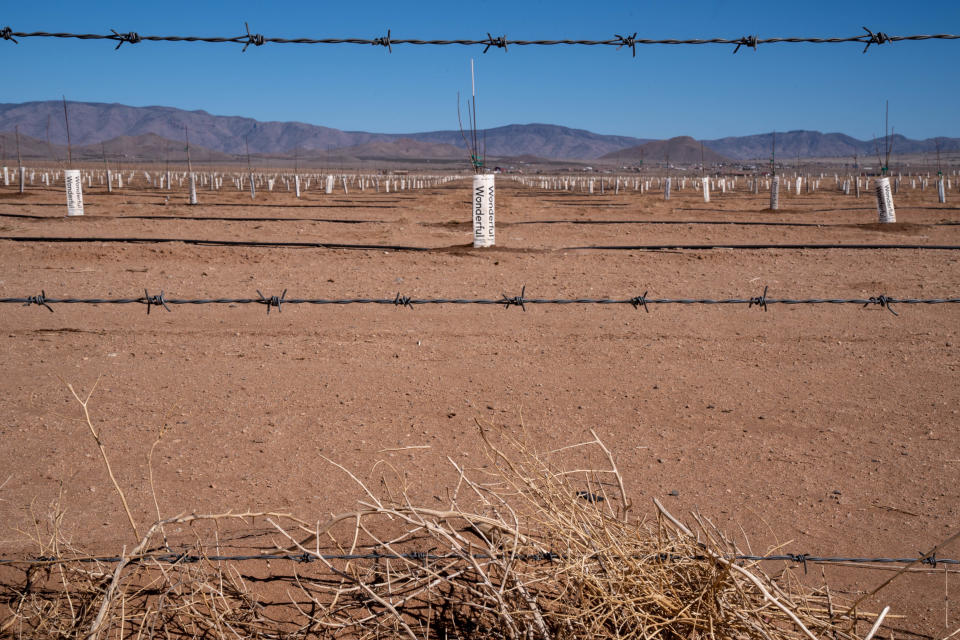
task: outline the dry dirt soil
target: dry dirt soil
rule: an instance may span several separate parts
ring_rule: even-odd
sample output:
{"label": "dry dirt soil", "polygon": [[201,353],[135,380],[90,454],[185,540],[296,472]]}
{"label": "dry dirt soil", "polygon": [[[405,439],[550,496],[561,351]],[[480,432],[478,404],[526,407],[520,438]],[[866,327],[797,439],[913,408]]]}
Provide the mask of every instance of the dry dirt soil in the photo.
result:
{"label": "dry dirt soil", "polygon": [[[412,497],[430,506],[445,496],[455,477],[448,459],[479,463],[478,421],[515,431],[542,452],[587,439],[594,429],[616,455],[638,513],[651,513],[653,496],[681,516],[696,508],[756,553],[772,549],[825,556],[915,557],[960,530],[960,305],[895,305],[898,316],[877,305],[771,305],[767,311],[742,305],[651,305],[649,313],[629,305],[497,306],[286,305],[279,311],[254,304],[173,306],[170,312],[137,304],[29,306],[1,304],[0,314],[0,553],[7,559],[31,554],[32,511],[44,517],[62,492],[63,529],[81,549],[117,549],[131,542],[121,506],[67,383],[86,394],[100,378],[89,409],[138,523],[156,519],[146,463],[153,443],[157,502],[163,515],[236,509],[292,511],[310,522],[354,506],[362,492],[328,458],[375,485],[385,461],[407,472]],[[471,248],[468,179],[413,193],[307,193],[300,201],[284,192],[200,192],[201,205],[187,207],[185,194],[136,189],[109,194],[96,185],[85,194],[86,217],[66,219],[63,189],[31,189],[25,197],[0,187],[0,237],[125,237],[411,245],[430,251],[222,246],[0,240],[0,297],[135,297],[163,290],[168,298],[245,298],[286,293],[288,298],[498,298],[525,290],[527,297],[749,298],[769,287],[770,298],[960,297],[960,251],[923,249],[597,250],[582,246],[711,243],[960,245],[959,194],[940,206],[934,188],[897,195],[897,224],[878,227],[873,196],[842,196],[827,178],[818,193],[784,196],[780,212],[768,212],[766,194],[716,193],[708,205],[689,186],[666,202],[659,193],[582,194],[542,191],[499,178],[496,248]],[[894,625],[939,638],[960,625],[959,577],[937,570],[906,573],[868,602],[876,609],[892,603]],[[868,591],[893,574],[888,571],[829,566],[825,579],[847,595]],[[952,543],[939,556],[960,558],[960,543]]]}

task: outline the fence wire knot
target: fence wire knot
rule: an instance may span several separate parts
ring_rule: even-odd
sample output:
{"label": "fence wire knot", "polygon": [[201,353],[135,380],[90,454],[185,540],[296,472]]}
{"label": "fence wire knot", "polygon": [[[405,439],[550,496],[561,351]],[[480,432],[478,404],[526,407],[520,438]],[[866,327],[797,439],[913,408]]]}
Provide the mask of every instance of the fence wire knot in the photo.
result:
{"label": "fence wire knot", "polygon": [[181,563],[188,564],[195,563],[201,561],[199,556],[190,555],[186,551],[176,556],[172,559],[171,564],[175,565]]}
{"label": "fence wire knot", "polygon": [[749,309],[755,305],[762,308],[765,313],[767,310],[767,301],[766,299],[768,288],[766,285],[761,296],[750,297],[748,307]]}
{"label": "fence wire knot", "polygon": [[418,561],[422,563],[424,567],[426,567],[428,558],[428,552],[422,551],[413,551],[408,554],[408,557],[412,560]]}
{"label": "fence wire knot", "polygon": [[241,51],[244,53],[251,44],[258,47],[263,45],[265,42],[265,37],[261,34],[251,34],[248,23],[245,22],[246,32],[246,43]]}
{"label": "fence wire knot", "polygon": [[492,37],[488,31],[488,37],[485,43],[486,45],[483,51],[483,54],[487,52],[491,46],[493,46],[507,50],[507,42],[506,35],[500,36],[496,38]]}
{"label": "fence wire knot", "polygon": [[864,308],[865,307],[871,304],[875,304],[890,311],[893,315],[897,316],[900,315],[896,313],[891,306],[892,300],[888,297],[882,294],[881,295],[872,297],[869,298],[868,302],[864,304]]}
{"label": "fence wire knot", "polygon": [[13,33],[11,27],[7,26],[0,29],[0,38],[10,41],[15,42],[13,43],[18,44],[17,40],[13,38],[12,33]]}
{"label": "fence wire knot", "polygon": [[158,295],[150,296],[145,288],[144,293],[144,297],[139,301],[147,304],[147,315],[149,315],[152,306],[162,307],[169,312],[171,311],[167,304],[162,290]]}
{"label": "fence wire knot", "polygon": [[866,41],[866,45],[863,51],[864,54],[872,44],[881,45],[891,41],[891,37],[884,33],[879,31],[875,33],[866,27],[862,27],[868,33],[868,38]]}
{"label": "fence wire knot", "polygon": [[42,289],[41,294],[34,296],[29,296],[23,306],[29,306],[34,304],[45,307],[51,312],[53,312],[53,310],[46,301],[45,293]]}
{"label": "fence wire knot", "polygon": [[398,292],[395,297],[393,304],[396,306],[402,306],[414,309],[412,302],[412,298],[408,296],[403,296]]}
{"label": "fence wire knot", "polygon": [[736,54],[739,50],[741,46],[751,47],[756,52],[758,41],[758,36],[753,35],[751,36],[744,36],[738,41],[733,53]]}
{"label": "fence wire knot", "polygon": [[591,503],[596,503],[605,501],[605,497],[583,490],[575,492],[577,497]]}
{"label": "fence wire knot", "polygon": [[[935,553],[928,557],[921,557],[920,564],[925,564],[935,568],[938,564],[938,560]],[[920,552],[922,556],[924,553]]]}
{"label": "fence wire knot", "polygon": [[802,564],[806,575],[808,567],[807,565],[807,561],[811,554],[804,553],[799,554],[787,554],[791,561],[798,564]]}
{"label": "fence wire knot", "polygon": [[118,49],[126,42],[132,44],[136,44],[140,42],[141,38],[137,32],[131,32],[122,34],[113,29],[110,29],[118,43],[114,50]]}
{"label": "fence wire knot", "polygon": [[646,291],[642,295],[631,298],[630,302],[635,309],[638,309],[641,305],[647,313],[649,313],[649,309],[647,305],[647,301],[646,299],[648,292]]}
{"label": "fence wire knot", "polygon": [[500,302],[504,304],[505,309],[511,306],[519,306],[525,313],[525,285],[524,285],[519,296],[508,297],[506,294],[502,294],[502,298]]}
{"label": "fence wire knot", "polygon": [[389,28],[386,37],[380,37],[374,38],[371,44],[375,46],[383,46],[387,48],[391,54],[392,53],[391,38],[391,31]]}
{"label": "fence wire knot", "polygon": [[261,304],[265,304],[267,307],[267,314],[269,315],[271,307],[277,307],[278,312],[282,312],[281,305],[284,301],[287,290],[285,288],[279,297],[274,295],[275,296],[265,297],[258,289],[257,292],[260,298],[257,302]]}
{"label": "fence wire knot", "polygon": [[633,35],[625,37],[615,33],[615,38],[617,38],[618,42],[617,50],[620,50],[623,46],[629,47],[632,51],[632,57],[636,57],[636,38],[637,34],[636,31]]}
{"label": "fence wire knot", "polygon": [[316,559],[313,554],[307,552],[303,552],[303,553],[299,555],[293,556],[293,560],[299,563],[312,563]]}

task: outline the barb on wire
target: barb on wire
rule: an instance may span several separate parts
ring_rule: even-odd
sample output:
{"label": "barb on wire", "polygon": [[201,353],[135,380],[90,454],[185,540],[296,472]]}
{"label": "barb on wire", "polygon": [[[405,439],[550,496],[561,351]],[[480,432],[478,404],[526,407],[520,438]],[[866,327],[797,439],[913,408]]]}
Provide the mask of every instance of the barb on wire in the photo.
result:
{"label": "barb on wire", "polygon": [[866,27],[862,27],[866,32],[869,39],[865,41],[867,42],[862,52],[864,55],[872,44],[881,45],[891,41],[891,38],[886,34],[879,31],[875,33]]}
{"label": "barb on wire", "polygon": [[115,39],[119,41],[115,49],[116,51],[125,43],[136,44],[142,41],[138,33],[132,31],[124,34],[119,33],[115,30],[111,28],[111,32],[117,37]]}
{"label": "barb on wire", "polygon": [[389,53],[392,53],[391,38],[391,31],[389,28],[385,37],[374,38],[371,44],[375,46],[383,46],[387,48]]}
{"label": "barb on wire", "polygon": [[635,297],[631,299],[631,303],[634,309],[638,309],[641,305],[648,314],[649,310],[646,299],[648,292],[645,290],[644,294]]}
{"label": "barb on wire", "polygon": [[741,46],[751,47],[755,51],[757,50],[758,38],[755,34],[752,36],[745,36],[738,41],[737,42],[733,54],[736,54],[739,50]]}
{"label": "barb on wire", "polygon": [[786,554],[790,557],[790,561],[796,564],[802,564],[805,575],[808,570],[807,561],[810,556],[804,552],[800,554]]}
{"label": "barb on wire", "polygon": [[632,50],[632,57],[636,58],[636,42],[637,32],[634,32],[632,36],[625,37],[615,33],[615,37],[620,41],[617,47],[617,51],[618,50],[625,46]]}
{"label": "barb on wire", "polygon": [[605,497],[586,491],[581,490],[576,492],[577,497],[591,503],[596,503],[605,501]]}
{"label": "barb on wire", "polygon": [[191,564],[199,562],[201,560],[200,556],[196,555],[192,555],[185,551],[178,555],[170,554],[170,556],[173,556],[169,563],[174,565],[183,563],[184,564]]}
{"label": "barb on wire", "polygon": [[266,40],[262,34],[251,34],[248,23],[245,22],[246,32],[246,40],[242,52],[245,52],[251,44],[257,47],[262,46]]}
{"label": "barb on wire", "polygon": [[881,295],[869,298],[868,302],[863,306],[865,307],[871,304],[879,305],[881,308],[885,308],[895,316],[899,315],[893,309],[891,305],[892,299],[882,294]]}
{"label": "barb on wire", "polygon": [[504,49],[504,51],[507,51],[507,46],[508,42],[505,35],[495,38],[494,39],[488,31],[487,36],[486,45],[483,51],[483,54],[487,52],[491,46]]}
{"label": "barb on wire", "polygon": [[278,313],[282,312],[281,306],[285,299],[287,289],[284,289],[282,293],[279,297],[275,295],[266,298],[258,289],[257,292],[260,298],[257,302],[266,305],[267,309],[267,315],[269,315],[271,307],[275,307],[278,309]]}
{"label": "barb on wire", "polygon": [[505,294],[502,294],[502,299],[501,301],[504,305],[505,310],[511,306],[520,306],[523,311],[526,312],[525,301],[525,285],[523,285],[520,296],[509,297]]}
{"label": "barb on wire", "polygon": [[40,295],[30,296],[24,300],[23,306],[37,305],[45,307],[48,311],[53,312],[53,310],[47,302],[46,300],[45,291],[42,290]]}
{"label": "barb on wire", "polygon": [[168,307],[162,289],[158,295],[150,296],[145,288],[144,292],[144,296],[140,301],[146,304],[147,308],[147,315],[150,315],[151,306],[156,306],[164,308],[168,313],[172,310]]}
{"label": "barb on wire", "polygon": [[167,36],[140,36],[134,32],[127,33],[91,34],[46,31],[18,32],[8,26],[0,30],[0,39],[17,42],[16,38],[68,38],[84,40],[109,40],[118,42],[118,47],[125,42],[134,43],[144,41],[222,43],[243,44],[243,52],[251,45],[259,47],[266,43],[287,44],[349,44],[383,46],[392,52],[392,45],[439,45],[482,46],[485,54],[492,46],[507,51],[508,46],[550,46],[563,45],[629,47],[635,58],[637,45],[695,45],[714,44],[735,45],[734,54],[743,46],[756,49],[758,44],[791,43],[824,44],[845,43],[864,43],[864,53],[872,46],[901,41],[950,40],[960,39],[960,34],[920,34],[896,36],[862,27],[866,33],[847,37],[782,37],[760,38],[754,35],[735,38],[638,38],[636,33],[630,37],[618,34],[606,40],[576,39],[509,40],[505,35],[494,37],[488,32],[485,39],[393,39],[389,29],[387,37],[363,38],[273,38],[250,32],[248,24],[244,35],[229,37]]}
{"label": "barb on wire", "polygon": [[402,306],[414,309],[411,298],[407,296],[403,296],[398,292],[396,296],[393,301],[394,306]]}
{"label": "barb on wire", "polygon": [[767,296],[768,288],[769,287],[765,286],[762,295],[750,298],[748,308],[752,308],[754,306],[762,307],[762,308],[765,313],[768,309],[767,304]]}

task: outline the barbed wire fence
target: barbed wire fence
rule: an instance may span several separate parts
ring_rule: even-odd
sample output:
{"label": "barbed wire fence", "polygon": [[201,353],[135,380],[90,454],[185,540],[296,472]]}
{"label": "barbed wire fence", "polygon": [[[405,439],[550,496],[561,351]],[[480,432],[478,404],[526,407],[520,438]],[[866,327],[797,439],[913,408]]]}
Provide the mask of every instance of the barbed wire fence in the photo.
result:
{"label": "barbed wire fence", "polygon": [[925,305],[960,304],[960,297],[942,298],[898,298],[882,294],[865,298],[814,298],[800,299],[767,297],[769,287],[764,287],[762,294],[743,298],[649,298],[647,293],[626,298],[546,298],[528,297],[524,285],[519,295],[501,294],[501,298],[415,298],[398,293],[392,298],[359,297],[353,298],[287,298],[287,288],[279,295],[265,295],[257,289],[257,297],[207,298],[168,298],[163,291],[152,295],[145,289],[143,296],[119,298],[84,298],[74,297],[60,298],[48,297],[43,290],[39,295],[0,298],[0,304],[19,304],[23,306],[40,306],[52,312],[54,304],[111,305],[141,304],[146,306],[147,314],[155,307],[171,311],[170,305],[260,305],[265,307],[268,315],[273,308],[281,313],[284,305],[381,305],[410,308],[429,305],[466,305],[518,307],[525,312],[527,305],[626,305],[649,312],[652,305],[745,305],[749,308],[756,307],[766,312],[771,305],[857,305],[865,308],[873,306],[884,308],[894,315],[898,315],[892,305]]}
{"label": "barbed wire fence", "polygon": [[[393,553],[380,552],[327,554],[307,552],[295,554],[281,553],[214,555],[172,551],[165,553],[146,554],[134,557],[110,556],[81,556],[77,557],[45,556],[23,559],[10,559],[0,558],[0,565],[35,566],[50,566],[68,563],[86,563],[155,562],[165,564],[191,564],[203,561],[291,561],[299,563],[310,563],[321,560],[398,560],[431,561],[466,560],[463,554],[439,554],[427,552]],[[727,560],[747,562],[764,562],[781,561],[803,566],[806,572],[809,564],[822,564],[865,565],[904,565],[919,564],[928,570],[960,565],[960,560],[951,558],[939,558],[934,555],[920,554],[915,557],[860,557],[826,556],[804,553],[783,553],[768,555],[735,554],[726,556]],[[546,552],[542,553],[514,553],[509,556],[527,562],[550,562],[562,558],[560,554]],[[666,553],[650,557],[651,561],[707,560],[709,556],[673,556]],[[469,556],[474,559],[489,559],[497,557],[484,553],[474,553]]]}
{"label": "barbed wire fence", "polygon": [[626,47],[636,58],[636,47],[646,45],[734,45],[733,54],[745,47],[755,50],[762,44],[828,44],[855,43],[864,45],[863,54],[872,46],[905,41],[956,40],[960,35],[944,34],[893,35],[863,27],[864,33],[847,37],[776,37],[762,38],[756,35],[748,35],[735,38],[669,38],[655,39],[638,37],[638,32],[628,35],[615,34],[608,39],[563,39],[511,40],[505,35],[494,36],[487,32],[486,37],[478,39],[439,39],[395,38],[388,28],[386,35],[372,38],[292,38],[270,37],[250,31],[249,24],[245,23],[246,32],[236,36],[141,35],[133,31],[122,33],[113,29],[104,34],[37,31],[15,31],[9,26],[0,29],[0,39],[18,44],[19,39],[44,38],[91,40],[105,40],[117,43],[115,49],[119,49],[124,44],[132,45],[144,42],[181,42],[243,45],[242,52],[251,46],[258,47],[269,44],[336,45],[362,45],[383,47],[392,53],[394,46],[468,46],[483,47],[483,54],[494,48],[507,51],[509,47],[546,46],[587,46],[612,47],[618,50]]}
{"label": "barbed wire fence", "polygon": [[[519,295],[501,294],[500,298],[415,298],[397,293],[394,297],[316,298],[288,298],[286,289],[279,295],[265,295],[257,289],[257,297],[168,298],[163,291],[154,295],[145,290],[143,296],[116,298],[47,297],[44,290],[38,295],[0,298],[0,303],[43,307],[52,313],[57,304],[106,305],[145,305],[148,316],[155,306],[171,312],[171,305],[258,305],[281,313],[284,305],[377,305],[409,308],[430,305],[465,305],[517,307],[526,312],[528,305],[621,305],[649,313],[652,305],[708,306],[713,305],[742,305],[767,311],[770,305],[852,305],[885,309],[898,316],[892,305],[927,305],[960,304],[960,298],[898,298],[882,294],[865,298],[769,298],[767,286],[760,295],[737,298],[650,298],[647,293],[625,298],[528,298],[524,286]],[[872,47],[893,43],[959,40],[960,35],[948,34],[891,35],[863,27],[864,33],[847,37],[762,37],[751,35],[736,38],[654,39],[618,34],[604,40],[568,39],[510,40],[505,34],[477,39],[434,39],[394,38],[391,32],[372,38],[279,38],[251,32],[247,24],[246,32],[236,36],[212,37],[170,35],[141,35],[133,31],[122,33],[115,30],[102,34],[37,31],[14,31],[9,25],[0,29],[0,40],[18,44],[20,40],[46,38],[116,42],[115,48],[146,42],[229,44],[242,45],[241,52],[268,44],[334,45],[364,45],[384,48],[392,54],[394,46],[453,46],[482,47],[484,54],[492,48],[508,51],[509,47],[575,46],[627,48],[635,59],[638,45],[728,45],[736,55],[743,46],[757,51],[760,44],[859,44],[864,54]],[[69,563],[136,563],[153,562],[172,565],[214,561],[285,561],[311,563],[320,560],[408,560],[424,562],[457,560],[468,561],[462,556],[417,552],[400,554],[364,553],[345,554],[277,553],[225,555],[205,555],[169,551],[130,558],[125,556],[39,557],[23,559],[0,558],[0,565],[42,566]],[[807,568],[808,564],[859,566],[920,564],[926,570],[960,565],[960,560],[921,553],[915,557],[865,557],[825,556],[806,553],[784,553],[772,555],[730,555],[729,560],[747,562],[787,562]],[[956,246],[890,245],[843,246],[839,245],[772,245],[768,248],[869,248],[960,249]],[[575,249],[635,249],[639,250],[721,248],[749,249],[762,246],[755,245],[580,247]],[[515,554],[518,559],[529,562],[551,562],[561,557],[555,553]],[[690,558],[662,554],[653,561],[692,559],[703,560],[707,556]],[[316,243],[295,243],[304,246],[341,246]],[[471,554],[474,559],[492,558],[490,554]],[[422,248],[399,247],[408,250],[427,250]],[[283,244],[266,242],[264,246]]]}

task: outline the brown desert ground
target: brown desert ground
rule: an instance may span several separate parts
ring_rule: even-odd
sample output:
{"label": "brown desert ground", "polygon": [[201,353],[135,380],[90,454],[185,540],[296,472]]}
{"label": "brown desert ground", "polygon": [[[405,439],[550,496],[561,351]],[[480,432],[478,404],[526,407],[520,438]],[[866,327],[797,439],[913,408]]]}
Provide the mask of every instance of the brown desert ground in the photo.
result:
{"label": "brown desert ground", "polygon": [[[95,553],[133,545],[126,517],[68,384],[84,394],[100,381],[88,405],[134,519],[144,527],[161,515],[239,510],[290,512],[310,522],[353,508],[364,493],[331,459],[375,487],[386,463],[405,472],[410,496],[421,504],[441,504],[458,479],[448,457],[467,466],[483,464],[476,423],[504,429],[543,452],[600,436],[617,460],[636,512],[653,514],[652,497],[682,517],[696,509],[751,551],[858,557],[916,557],[960,530],[960,304],[881,305],[649,305],[540,305],[284,305],[279,309],[253,304],[171,305],[171,311],[135,304],[53,304],[54,313],[37,305],[1,304],[0,314],[0,547],[0,558],[31,557],[35,514],[44,516],[59,499],[64,511],[61,527],[76,547]],[[873,195],[842,196],[827,177],[815,194],[783,195],[780,212],[767,211],[768,196],[739,187],[706,203],[689,184],[665,202],[660,192],[593,195],[535,189],[498,177],[496,248],[471,247],[469,180],[389,194],[368,189],[325,195],[313,188],[299,200],[285,190],[265,191],[200,191],[200,206],[188,207],[184,191],[86,189],[84,218],[65,218],[63,187],[0,188],[0,236],[285,241],[426,247],[428,251],[230,246],[165,243],[0,241],[0,297],[133,298],[162,291],[167,298],[251,298],[286,294],[286,298],[502,298],[523,294],[528,298],[751,298],[768,287],[768,298],[960,298],[960,250],[917,249],[576,249],[592,245],[746,244],[895,244],[960,246],[956,188],[941,206],[934,187],[897,194],[897,224],[879,226]],[[867,603],[874,611],[891,604],[893,626],[939,639],[960,625],[956,565],[941,565],[904,574]],[[853,598],[893,575],[887,570],[831,565],[790,564],[791,572]],[[148,482],[148,455],[163,430],[152,456],[156,503]],[[940,550],[939,557],[960,558],[960,542]],[[807,226],[721,223],[803,223]]]}

